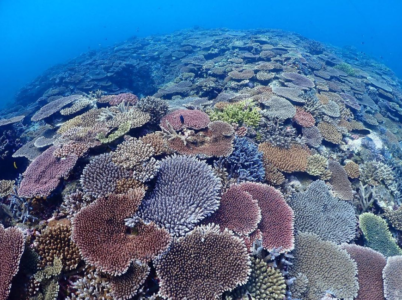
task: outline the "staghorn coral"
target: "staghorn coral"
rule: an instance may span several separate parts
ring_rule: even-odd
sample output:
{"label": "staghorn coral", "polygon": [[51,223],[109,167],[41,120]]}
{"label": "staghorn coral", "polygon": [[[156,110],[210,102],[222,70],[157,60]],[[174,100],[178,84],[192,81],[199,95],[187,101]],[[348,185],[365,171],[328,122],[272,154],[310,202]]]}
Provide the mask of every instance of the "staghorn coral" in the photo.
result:
{"label": "staghorn coral", "polygon": [[70,95],[72,96],[65,97],[61,97],[49,103],[44,106],[32,116],[31,120],[35,122],[38,121],[42,120],[60,111],[62,108],[75,101],[79,101],[85,99],[82,95]]}
{"label": "staghorn coral", "polygon": [[283,98],[274,96],[275,97],[271,97],[268,101],[264,101],[263,104],[266,109],[262,110],[261,113],[264,116],[269,119],[278,119],[282,121],[293,118],[296,114],[296,108],[287,100]]}
{"label": "staghorn coral", "polygon": [[149,124],[157,124],[160,122],[161,118],[167,114],[168,110],[168,105],[166,101],[155,97],[149,96],[140,99],[137,104],[137,108],[144,112],[148,113],[150,116]]}
{"label": "staghorn coral", "polygon": [[268,163],[273,165],[279,170],[283,172],[289,173],[301,171],[302,172],[306,171],[307,167],[308,158],[310,154],[308,150],[307,150],[298,145],[292,145],[289,149],[285,149],[273,146],[266,142],[259,145],[259,149],[263,154],[264,164]]}
{"label": "staghorn coral", "polygon": [[169,124],[176,132],[185,128],[197,130],[203,129],[207,127],[210,122],[209,116],[205,113],[199,110],[179,109],[168,114],[161,119],[160,125],[162,129],[169,130]]}
{"label": "staghorn coral", "polygon": [[80,181],[82,187],[85,193],[94,197],[103,197],[113,193],[115,191],[117,182],[118,180],[129,177],[129,173],[121,168],[117,166],[113,163],[112,158],[110,154],[102,154],[95,157],[84,169],[81,176]]}
{"label": "staghorn coral", "polygon": [[353,245],[343,244],[342,248],[346,250],[351,257],[357,264],[359,289],[358,294],[355,300],[384,300],[384,295],[382,277],[382,273],[386,263],[385,257],[381,254],[369,248]]}
{"label": "staghorn coral", "polygon": [[308,287],[304,299],[314,300],[319,299],[325,295],[326,291],[331,291],[337,298],[341,298],[347,300],[353,300],[356,296],[359,288],[356,276],[357,274],[357,264],[351,259],[349,254],[339,246],[334,243],[327,241],[322,241],[317,235],[309,233],[299,233],[296,237],[296,245],[295,247],[293,265],[289,267],[291,276],[294,276],[300,273],[304,274],[307,278],[308,282]]}
{"label": "staghorn coral", "polygon": [[13,192],[14,187],[15,183],[15,181],[13,180],[0,180],[0,198],[5,197]]}
{"label": "staghorn coral", "polygon": [[324,156],[317,154],[315,154],[308,157],[308,163],[306,171],[309,174],[313,176],[317,176],[321,179],[324,180],[328,180],[331,176],[331,171],[328,170],[328,161]]}
{"label": "staghorn coral", "polygon": [[312,182],[307,191],[303,192],[295,193],[288,203],[295,213],[295,227],[297,231],[313,233],[319,236],[321,239],[331,241],[338,244],[351,241],[355,236],[356,224],[355,212],[352,205],[332,197],[325,183],[320,180]]}
{"label": "staghorn coral", "polygon": [[352,161],[348,161],[344,167],[344,169],[346,172],[349,178],[354,179],[359,178],[360,174],[359,167],[359,165]]}
{"label": "staghorn coral", "polygon": [[218,120],[226,122],[230,124],[236,123],[240,126],[246,126],[257,127],[259,123],[261,118],[260,113],[254,103],[250,100],[245,100],[239,102],[227,105],[222,111],[218,110],[214,110],[208,111],[208,113],[212,121],[218,121]]}
{"label": "staghorn coral", "polygon": [[281,300],[285,299],[286,291],[286,283],[284,277],[279,270],[269,267],[267,263],[263,260],[259,258],[251,257],[251,273],[248,281],[245,285],[238,288],[232,293],[235,294],[239,293],[243,295],[250,295],[252,299],[259,300],[263,300],[267,299],[272,300]]}
{"label": "staghorn coral", "polygon": [[321,145],[323,138],[321,134],[319,129],[315,126],[308,128],[302,128],[302,136],[303,134],[302,141],[304,142],[308,145],[312,147],[317,148]]}
{"label": "staghorn coral", "polygon": [[304,128],[313,127],[315,124],[315,120],[312,114],[306,111],[299,107],[296,108],[296,113],[293,118],[294,121],[299,125]]}
{"label": "staghorn coral", "polygon": [[256,199],[261,210],[261,220],[257,227],[262,233],[262,246],[269,251],[278,248],[280,253],[293,250],[294,246],[294,233],[293,231],[294,215],[293,211],[285,201],[281,192],[265,184],[255,183],[243,183],[238,187],[249,194],[255,199]]}
{"label": "staghorn coral", "polygon": [[263,181],[265,175],[265,171],[262,160],[262,153],[258,151],[258,147],[247,138],[243,137],[243,138],[236,137],[234,144],[234,148],[232,153],[228,157],[224,158],[221,158],[215,163],[226,167],[228,172],[229,178],[233,178],[239,181]]}
{"label": "staghorn coral", "polygon": [[367,246],[381,253],[388,258],[388,256],[401,255],[402,251],[398,246],[395,241],[390,231],[389,231],[387,223],[382,218],[371,213],[364,213],[359,216],[359,226],[363,232],[366,243]]}
{"label": "staghorn coral", "polygon": [[159,228],[152,223],[146,225],[141,222],[137,221],[135,225],[136,234],[132,234],[126,233],[126,228],[123,220],[135,213],[144,195],[144,191],[140,189],[130,190],[127,194],[119,195],[111,195],[107,198],[98,198],[96,201],[82,209],[73,220],[73,226],[72,237],[77,245],[84,260],[91,265],[95,266],[99,270],[115,276],[123,274],[128,270],[131,262],[137,260],[146,262],[155,257],[167,248],[170,242],[170,237],[167,231]]}
{"label": "staghorn coral", "polygon": [[38,266],[41,268],[51,265],[56,257],[60,258],[62,262],[63,270],[71,270],[76,268],[78,264],[81,260],[80,254],[76,245],[71,239],[71,227],[64,225],[59,225],[55,227],[49,227],[44,231],[41,234],[37,239],[37,243],[36,250],[41,258]]}
{"label": "staghorn coral", "polygon": [[226,228],[240,235],[247,235],[256,230],[257,226],[261,219],[261,211],[258,205],[258,201],[255,199],[248,193],[242,190],[239,186],[233,185],[222,195],[219,208],[213,215],[207,218],[204,222],[219,224],[222,230]]}
{"label": "staghorn coral", "polygon": [[402,288],[400,279],[402,276],[402,256],[394,256],[388,258],[385,268],[383,269],[384,289],[384,295],[387,300],[400,300],[402,293]]}
{"label": "staghorn coral", "polygon": [[331,160],[328,162],[328,166],[331,173],[331,177],[329,181],[331,185],[336,196],[343,200],[352,200],[353,198],[353,192],[351,184],[348,178],[348,176],[345,170],[337,161]]}
{"label": "staghorn coral", "polygon": [[25,241],[23,233],[18,229],[16,227],[12,227],[5,229],[1,223],[0,226],[0,251],[1,255],[0,264],[0,300],[6,300],[10,291],[12,279],[17,273],[19,269],[19,265],[21,257],[24,251]]}
{"label": "staghorn coral", "polygon": [[128,270],[125,274],[118,276],[110,278],[110,287],[114,298],[122,300],[130,299],[136,295],[139,289],[144,283],[150,271],[149,265],[145,264],[140,264],[134,263]]}
{"label": "staghorn coral", "polygon": [[56,158],[53,154],[57,147],[53,146],[49,148],[34,160],[23,174],[24,176],[19,187],[18,192],[19,196],[28,198],[37,197],[46,197],[50,195],[52,191],[56,189],[59,183],[61,178],[66,177],[76,164],[78,157],[74,155],[69,156],[63,159]]}
{"label": "staghorn coral", "polygon": [[196,223],[208,216],[218,209],[219,203],[218,193],[221,187],[221,183],[207,164],[194,158],[175,155],[162,160],[154,190],[143,200],[138,212],[138,216],[148,222],[154,222],[158,225],[167,229],[172,235],[179,236],[183,235],[195,227]]}
{"label": "staghorn coral", "polygon": [[243,241],[228,230],[221,232],[218,226],[202,226],[196,228],[184,237],[180,238],[172,243],[168,252],[164,253],[157,262],[156,267],[157,274],[160,279],[160,285],[159,296],[172,300],[179,299],[186,299],[190,300],[201,299],[218,299],[223,292],[234,289],[237,285],[246,283],[250,272],[250,263],[248,253]]}
{"label": "staghorn coral", "polygon": [[337,145],[341,144],[342,140],[342,133],[340,133],[336,126],[330,123],[322,121],[317,126],[324,140],[332,143]]}

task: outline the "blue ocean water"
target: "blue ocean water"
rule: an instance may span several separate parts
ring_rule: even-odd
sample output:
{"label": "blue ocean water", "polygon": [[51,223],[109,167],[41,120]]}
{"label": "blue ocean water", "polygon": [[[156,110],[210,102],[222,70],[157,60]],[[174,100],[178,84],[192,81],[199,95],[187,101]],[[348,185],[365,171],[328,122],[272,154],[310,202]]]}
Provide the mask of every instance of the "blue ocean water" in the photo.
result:
{"label": "blue ocean water", "polygon": [[19,89],[53,65],[65,62],[84,52],[108,46],[133,36],[144,36],[169,33],[178,30],[198,26],[204,28],[218,28],[225,27],[233,29],[274,28],[293,31],[312,39],[341,47],[353,47],[364,55],[372,56],[385,64],[402,78],[402,62],[400,58],[402,50],[402,22],[400,16],[402,9],[402,2],[397,0],[347,0],[329,1],[317,0],[311,1],[288,0],[278,1],[256,0],[243,1],[239,0],[202,1],[122,0],[109,1],[101,0],[34,0],[1,0],[0,5],[0,107],[11,101]]}

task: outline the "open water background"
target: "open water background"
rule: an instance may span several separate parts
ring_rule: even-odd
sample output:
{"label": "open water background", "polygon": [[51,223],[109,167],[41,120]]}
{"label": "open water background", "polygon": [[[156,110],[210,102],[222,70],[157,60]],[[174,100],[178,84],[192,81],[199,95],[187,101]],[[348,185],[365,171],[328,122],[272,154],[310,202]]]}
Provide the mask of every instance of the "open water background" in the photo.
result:
{"label": "open water background", "polygon": [[176,1],[158,0],[20,0],[0,0],[0,107],[12,101],[14,96],[19,89],[51,66],[65,62],[84,52],[108,46],[133,36],[145,37],[149,35],[169,33],[173,31],[197,26],[205,28],[217,28],[224,27],[235,29],[274,28],[293,31],[312,39],[341,47],[354,47],[364,55],[369,55],[384,63],[402,78],[402,1],[398,0],[275,0],[180,0]]}

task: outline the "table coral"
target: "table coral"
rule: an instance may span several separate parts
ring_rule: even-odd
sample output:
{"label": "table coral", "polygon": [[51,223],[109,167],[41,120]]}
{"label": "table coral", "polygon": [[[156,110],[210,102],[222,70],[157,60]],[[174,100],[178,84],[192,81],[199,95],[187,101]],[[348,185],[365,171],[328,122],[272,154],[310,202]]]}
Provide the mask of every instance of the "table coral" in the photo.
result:
{"label": "table coral", "polygon": [[207,226],[202,226],[196,228],[185,236],[172,243],[168,252],[161,256],[156,265],[156,269],[160,282],[160,296],[171,300],[182,299],[217,299],[223,292],[234,289],[238,285],[246,283],[250,272],[250,262],[246,247],[243,241],[228,230],[221,232],[219,227]]}

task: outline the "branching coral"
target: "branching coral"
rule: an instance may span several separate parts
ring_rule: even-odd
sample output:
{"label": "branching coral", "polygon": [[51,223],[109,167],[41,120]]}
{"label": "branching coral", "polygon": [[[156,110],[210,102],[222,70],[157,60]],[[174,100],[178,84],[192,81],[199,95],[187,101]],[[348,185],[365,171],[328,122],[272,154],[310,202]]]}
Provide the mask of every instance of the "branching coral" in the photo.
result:
{"label": "branching coral", "polygon": [[257,146],[248,139],[244,137],[245,138],[236,138],[234,142],[234,149],[231,155],[226,158],[222,158],[216,163],[226,167],[228,171],[229,178],[234,178],[240,181],[263,181],[265,176],[265,171],[262,160],[262,153],[258,150]]}
{"label": "branching coral", "polygon": [[349,254],[339,246],[329,241],[322,241],[317,235],[308,233],[300,233],[296,238],[296,243],[293,264],[290,268],[290,274],[294,276],[300,273],[304,274],[308,280],[308,288],[305,299],[320,299],[325,295],[326,291],[331,291],[337,298],[341,298],[347,300],[352,300],[357,294],[359,288],[356,276],[357,274],[357,264],[351,259]]}
{"label": "branching coral", "polygon": [[137,108],[144,112],[148,113],[150,116],[150,121],[148,121],[152,124],[158,124],[162,117],[166,115],[168,111],[168,106],[167,102],[159,98],[148,96],[149,97],[142,98],[138,101],[137,106]]}
{"label": "branching coral", "polygon": [[152,146],[144,143],[142,141],[132,137],[129,137],[122,143],[118,145],[115,151],[111,154],[111,158],[114,164],[129,170],[133,170],[138,165],[150,159],[150,157],[154,155],[154,150]]}
{"label": "branching coral", "polygon": [[367,246],[381,253],[386,256],[402,255],[402,250],[398,246],[395,241],[390,232],[387,223],[382,218],[371,213],[364,213],[359,216],[359,226],[363,232],[364,236]]}
{"label": "branching coral", "polygon": [[261,116],[259,111],[253,102],[245,100],[235,103],[227,105],[222,111],[218,110],[208,111],[209,115],[212,121],[221,120],[219,121],[224,121],[230,124],[235,123],[241,126],[246,126],[257,127],[260,121]]}
{"label": "branching coral", "polygon": [[76,243],[84,260],[91,265],[94,265],[97,269],[112,275],[120,275],[125,273],[128,269],[132,261],[139,260],[145,262],[156,257],[159,254],[166,249],[170,242],[170,237],[167,231],[159,228],[153,223],[146,225],[139,221],[135,225],[136,234],[127,234],[124,219],[134,214],[139,206],[144,195],[144,190],[138,189],[129,191],[126,195],[111,195],[107,198],[100,198],[80,211],[73,220],[73,229],[72,238]]}
{"label": "branching coral", "polygon": [[14,186],[15,182],[14,180],[0,180],[0,198],[3,197],[4,197],[12,193],[13,191]]}
{"label": "branching coral", "polygon": [[359,178],[360,175],[359,166],[358,164],[352,161],[348,161],[344,167],[344,168],[349,178],[354,179]]}
{"label": "branching coral", "polygon": [[306,172],[311,175],[320,177],[320,179],[324,180],[328,180],[331,176],[331,171],[328,170],[328,161],[324,156],[317,154],[308,157],[308,164]]}
{"label": "branching coral", "polygon": [[332,197],[326,185],[323,181],[318,180],[311,184],[306,192],[296,193],[293,196],[288,202],[295,212],[295,227],[297,231],[306,232],[317,234],[320,238],[334,242],[338,244],[352,240],[355,236],[356,226],[356,221],[354,209],[350,204]]}
{"label": "branching coral", "polygon": [[295,129],[290,125],[286,125],[282,124],[279,120],[270,120],[265,122],[261,127],[263,127],[259,131],[260,136],[259,140],[270,143],[271,145],[288,149],[291,145],[296,143],[297,134]]}
{"label": "branching coral", "polygon": [[237,285],[246,283],[250,272],[250,263],[248,254],[244,242],[227,230],[220,232],[219,227],[209,226],[202,226],[196,228],[191,232],[185,236],[173,242],[168,252],[163,255],[156,264],[156,270],[160,280],[160,289],[159,293],[162,297],[173,300],[180,299],[217,299],[223,292],[234,289]]}
{"label": "branching coral", "polygon": [[324,140],[330,142],[334,144],[341,144],[342,140],[342,135],[335,125],[332,124],[327,122],[320,122],[317,127],[319,130]]}
{"label": "branching coral", "polygon": [[221,183],[207,164],[194,158],[183,156],[172,156],[162,160],[156,183],[153,192],[144,199],[139,210],[138,215],[147,222],[151,221],[167,229],[172,235],[179,236],[183,235],[187,232],[195,227],[196,223],[208,216],[218,209],[219,203],[218,193],[221,187]]}

